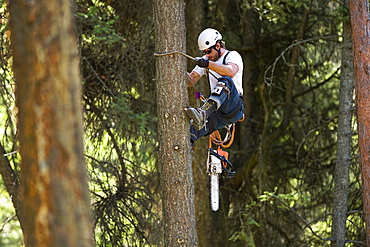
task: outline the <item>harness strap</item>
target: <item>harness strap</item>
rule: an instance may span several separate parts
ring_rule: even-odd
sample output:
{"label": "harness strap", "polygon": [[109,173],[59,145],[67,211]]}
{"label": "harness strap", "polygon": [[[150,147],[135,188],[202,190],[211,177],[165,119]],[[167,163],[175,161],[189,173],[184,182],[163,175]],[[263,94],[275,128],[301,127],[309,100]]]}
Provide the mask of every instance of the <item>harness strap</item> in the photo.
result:
{"label": "harness strap", "polygon": [[226,65],[226,59],[230,52],[229,50],[224,57],[223,61],[223,65]]}

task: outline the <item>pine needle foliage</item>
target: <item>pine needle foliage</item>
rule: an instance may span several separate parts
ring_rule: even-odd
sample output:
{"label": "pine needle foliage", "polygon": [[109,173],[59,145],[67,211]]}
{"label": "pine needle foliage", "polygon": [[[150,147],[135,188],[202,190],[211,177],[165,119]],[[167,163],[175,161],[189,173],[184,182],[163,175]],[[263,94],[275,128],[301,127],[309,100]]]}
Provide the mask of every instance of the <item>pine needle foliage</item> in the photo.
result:
{"label": "pine needle foliage", "polygon": [[153,37],[152,25],[150,17],[151,5],[149,1],[139,5],[138,1],[77,1],[76,21],[78,29],[81,57],[81,64],[83,79],[85,115],[87,161],[91,172],[91,189],[93,201],[96,241],[98,246],[142,246],[157,241],[153,232],[158,232],[158,211],[157,174],[155,164],[156,139],[155,94],[155,85],[152,80],[154,76]]}

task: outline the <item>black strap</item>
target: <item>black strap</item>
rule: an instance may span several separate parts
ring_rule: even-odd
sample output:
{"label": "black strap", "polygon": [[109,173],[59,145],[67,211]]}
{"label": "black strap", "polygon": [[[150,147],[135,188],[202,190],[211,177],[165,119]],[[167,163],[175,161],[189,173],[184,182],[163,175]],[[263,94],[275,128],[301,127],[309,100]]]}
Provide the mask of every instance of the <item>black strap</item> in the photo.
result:
{"label": "black strap", "polygon": [[230,52],[229,50],[226,55],[224,57],[223,61],[223,65],[226,65],[226,59]]}

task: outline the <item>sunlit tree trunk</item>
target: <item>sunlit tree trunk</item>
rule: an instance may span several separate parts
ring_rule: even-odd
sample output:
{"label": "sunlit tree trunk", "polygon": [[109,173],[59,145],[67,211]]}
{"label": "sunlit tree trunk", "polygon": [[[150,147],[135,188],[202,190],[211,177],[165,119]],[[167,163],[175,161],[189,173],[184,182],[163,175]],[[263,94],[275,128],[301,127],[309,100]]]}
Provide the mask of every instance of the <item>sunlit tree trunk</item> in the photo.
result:
{"label": "sunlit tree trunk", "polygon": [[[192,173],[190,147],[189,124],[183,109],[188,105],[187,85],[185,71],[186,73],[186,58],[179,55],[172,56],[161,56],[156,59],[156,73],[158,108],[158,131],[160,151],[159,152],[159,162],[161,169],[161,176],[164,235],[164,246],[197,246],[197,239],[195,219],[194,200],[194,185]],[[154,0],[155,31],[156,35],[155,41],[157,53],[176,51],[185,52],[186,48],[185,11],[185,4],[183,0]]]}
{"label": "sunlit tree trunk", "polygon": [[21,182],[23,218],[21,218],[25,239],[26,246],[48,247],[55,246],[67,246],[72,247],[93,246],[89,199],[86,171],[83,154],[82,125],[81,84],[79,70],[79,63],[70,0],[43,0],[35,1],[15,0],[10,2],[10,9],[12,38],[12,46],[14,58],[14,69],[17,87],[16,94],[19,113],[19,132],[20,152],[22,160],[21,169]]}
{"label": "sunlit tree trunk", "polygon": [[351,143],[352,133],[351,129],[352,125],[353,97],[353,65],[352,48],[349,19],[346,19],[343,23],[343,37],[342,58],[342,62],[340,94],[338,125],[337,159],[334,178],[335,182],[333,213],[333,218],[332,237],[335,241],[332,242],[332,246],[339,247],[345,247],[347,214],[347,205],[349,189],[349,167],[351,160]]}
{"label": "sunlit tree trunk", "polygon": [[366,225],[366,233],[367,245],[370,246],[370,133],[370,96],[370,52],[369,13],[367,0],[349,0],[351,27],[351,31],[353,47],[354,70],[355,78],[356,105],[357,109],[359,147],[362,179],[363,207],[364,214]]}

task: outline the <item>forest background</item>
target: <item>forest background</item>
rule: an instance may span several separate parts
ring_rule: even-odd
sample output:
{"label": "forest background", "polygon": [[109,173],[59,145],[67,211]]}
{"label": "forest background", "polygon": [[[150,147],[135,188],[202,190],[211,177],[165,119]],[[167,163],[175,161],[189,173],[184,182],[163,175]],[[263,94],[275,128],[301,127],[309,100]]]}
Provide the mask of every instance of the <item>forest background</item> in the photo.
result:
{"label": "forest background", "polygon": [[[185,12],[187,53],[192,56],[202,56],[197,47],[197,36],[205,27],[213,27],[221,32],[229,50],[237,50],[244,59],[244,87],[245,121],[237,124],[234,144],[228,150],[237,173],[233,179],[221,179],[221,206],[218,212],[210,212],[208,178],[205,167],[207,138],[196,143],[193,153],[193,168],[198,246],[330,246],[333,239],[345,238],[348,246],[366,246],[357,132],[353,95],[353,73],[349,18],[349,10],[343,1],[310,1],[288,0],[283,1],[249,0],[200,1],[186,0]],[[155,39],[152,1],[123,0],[119,1],[75,0],[73,10],[76,23],[83,89],[85,158],[88,168],[96,246],[159,246],[163,244],[162,210],[158,152],[155,67]],[[11,169],[7,175],[2,168],[0,207],[0,246],[22,246],[23,237],[14,209],[17,205],[3,183],[10,177],[17,186],[20,163],[17,121],[17,110],[15,106],[15,83],[12,70],[12,52],[10,48],[9,14],[7,3],[3,1],[1,5],[1,99],[0,110],[2,167],[6,163]],[[337,212],[344,213],[346,232],[340,236],[335,231]],[[209,88],[204,78],[196,88],[206,95]],[[193,89],[189,89],[190,104],[197,105]],[[194,67],[191,60],[183,72]]]}

